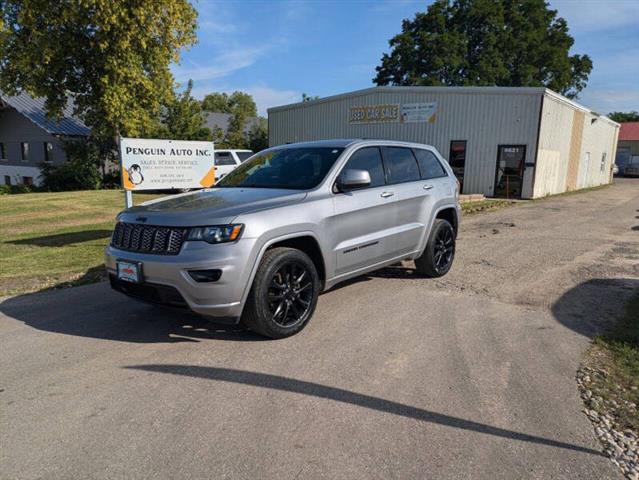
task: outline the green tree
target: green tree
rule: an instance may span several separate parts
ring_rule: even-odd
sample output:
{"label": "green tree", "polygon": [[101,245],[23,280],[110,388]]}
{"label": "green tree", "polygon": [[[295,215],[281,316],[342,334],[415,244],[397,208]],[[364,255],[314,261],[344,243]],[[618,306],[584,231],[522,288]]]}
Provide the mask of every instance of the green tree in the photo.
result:
{"label": "green tree", "polygon": [[240,110],[232,115],[223,143],[229,148],[241,149],[248,148],[248,138],[245,129],[247,118],[246,113]]}
{"label": "green tree", "polygon": [[236,91],[229,95],[225,93],[216,92],[206,95],[202,101],[202,109],[206,111],[234,114],[240,112],[247,117],[253,117],[257,116],[257,107],[251,95],[240,91]]}
{"label": "green tree", "polygon": [[229,104],[231,113],[241,112],[247,117],[253,117],[257,116],[257,108],[255,103],[251,95],[245,92],[235,91],[229,97]]}
{"label": "green tree", "polygon": [[181,94],[179,94],[164,107],[161,116],[161,124],[155,136],[162,138],[181,140],[200,140],[207,141],[212,139],[212,132],[205,125],[201,104],[191,96],[193,82],[189,80],[187,87]]}
{"label": "green tree", "polygon": [[491,86],[545,86],[573,99],[585,86],[592,68],[592,61],[588,56],[568,53],[575,40],[570,36],[566,21],[550,8],[545,0],[437,0],[423,13],[417,13],[412,20],[407,19],[402,22],[402,32],[388,41],[392,52],[383,55],[374,82],[378,85],[464,86],[468,85]]}
{"label": "green tree", "polygon": [[206,95],[202,101],[202,109],[206,111],[224,113],[231,113],[229,102],[229,96],[225,93],[214,92],[210,94]]}
{"label": "green tree", "polygon": [[639,122],[639,111],[631,111],[629,112],[612,112],[607,116],[614,121],[619,123],[632,122]]}
{"label": "green tree", "polygon": [[302,93],[302,102],[307,102],[315,100],[317,100],[321,97],[317,96],[310,96],[305,93]]}
{"label": "green tree", "polygon": [[248,148],[255,152],[257,152],[268,148],[268,122],[266,118],[262,117],[258,117],[249,130],[248,135]]}
{"label": "green tree", "polygon": [[69,97],[73,98],[77,113],[100,139],[114,139],[118,134],[139,136],[157,121],[161,105],[169,103],[173,96],[173,78],[169,68],[170,64],[179,60],[180,49],[194,44],[197,13],[187,0],[138,0],[132,3],[109,0],[66,0],[59,3],[48,0],[0,0],[0,88],[11,95],[24,90],[32,95],[46,98],[47,112],[54,117],[59,117]]}

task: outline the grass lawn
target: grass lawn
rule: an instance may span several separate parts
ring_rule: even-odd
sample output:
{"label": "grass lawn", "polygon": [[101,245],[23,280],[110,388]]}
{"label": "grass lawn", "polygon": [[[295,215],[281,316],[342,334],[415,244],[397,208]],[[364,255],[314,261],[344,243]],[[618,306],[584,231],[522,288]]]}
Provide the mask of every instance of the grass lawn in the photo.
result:
{"label": "grass lawn", "polygon": [[591,406],[600,413],[608,413],[613,417],[619,426],[619,430],[629,428],[639,433],[639,414],[637,410],[639,406],[639,294],[636,294],[626,307],[626,313],[624,319],[609,332],[603,335],[596,337],[587,355],[584,363],[594,371],[587,386],[592,392],[593,398],[602,398],[600,402],[593,402]]}
{"label": "grass lawn", "polygon": [[[124,208],[124,193],[118,190],[89,191],[0,195],[0,296],[39,290],[57,286],[75,285],[97,281],[103,276],[103,251],[109,240],[116,214]],[[134,193],[134,202],[137,204],[162,195]]]}
{"label": "grass lawn", "polygon": [[481,201],[465,202],[461,203],[462,212],[465,214],[470,214],[482,212],[495,210],[510,206],[517,203],[509,200],[499,199],[487,199]]}

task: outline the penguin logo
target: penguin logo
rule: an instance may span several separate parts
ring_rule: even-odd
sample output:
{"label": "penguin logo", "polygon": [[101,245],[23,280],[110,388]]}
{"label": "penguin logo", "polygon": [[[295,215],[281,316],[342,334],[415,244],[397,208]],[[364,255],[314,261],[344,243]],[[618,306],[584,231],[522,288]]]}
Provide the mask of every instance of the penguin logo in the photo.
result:
{"label": "penguin logo", "polygon": [[135,185],[140,185],[144,180],[144,178],[141,172],[141,167],[137,164],[133,164],[127,171],[130,182]]}

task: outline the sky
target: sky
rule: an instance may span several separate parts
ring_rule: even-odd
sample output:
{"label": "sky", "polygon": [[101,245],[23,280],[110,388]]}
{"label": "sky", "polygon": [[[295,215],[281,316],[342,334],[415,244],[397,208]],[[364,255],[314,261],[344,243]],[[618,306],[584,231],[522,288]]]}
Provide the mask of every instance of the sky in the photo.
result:
{"label": "sky", "polygon": [[[425,9],[432,1],[400,0],[193,0],[199,14],[198,43],[183,53],[181,61],[172,67],[177,81],[184,85],[190,77],[194,82],[193,95],[198,98],[215,91],[228,92],[239,90],[249,92],[256,101],[259,114],[266,115],[266,108],[301,101],[302,93],[322,97],[370,87],[382,54],[389,51],[388,40],[401,31],[401,21]],[[571,53],[588,54],[595,64],[587,86],[580,94],[578,102],[598,112],[639,110],[639,0],[551,0],[551,7],[566,19],[575,42]]]}

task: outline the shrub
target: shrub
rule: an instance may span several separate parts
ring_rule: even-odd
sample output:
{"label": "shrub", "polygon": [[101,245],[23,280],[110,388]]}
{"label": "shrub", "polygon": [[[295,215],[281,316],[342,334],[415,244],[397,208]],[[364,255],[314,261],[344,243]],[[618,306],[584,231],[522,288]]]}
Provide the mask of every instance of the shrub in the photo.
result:
{"label": "shrub", "polygon": [[98,146],[89,141],[67,141],[64,147],[67,154],[67,160],[64,164],[58,165],[45,164],[40,164],[43,189],[51,191],[85,190],[94,189],[99,189],[102,184],[101,174],[99,169],[100,161],[100,152]]}

